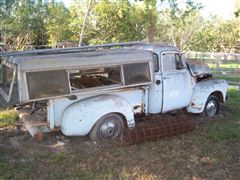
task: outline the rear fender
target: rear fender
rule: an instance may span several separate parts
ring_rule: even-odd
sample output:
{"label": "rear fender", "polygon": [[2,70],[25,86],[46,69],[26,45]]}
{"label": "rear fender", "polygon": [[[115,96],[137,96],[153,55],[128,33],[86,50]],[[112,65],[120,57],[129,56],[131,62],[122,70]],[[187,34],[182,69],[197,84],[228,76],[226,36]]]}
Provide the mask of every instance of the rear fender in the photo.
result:
{"label": "rear fender", "polygon": [[227,89],[228,85],[226,81],[225,80],[221,80],[210,79],[203,81],[197,83],[194,88],[193,93],[190,104],[189,105],[187,108],[187,111],[193,113],[200,113],[204,111],[205,105],[207,100],[210,95],[219,95],[219,97],[218,97],[220,101],[225,102],[226,98]]}
{"label": "rear fender", "polygon": [[115,95],[101,95],[103,96],[98,96],[78,101],[68,106],[64,111],[62,115],[61,122],[61,130],[64,135],[73,136],[79,136],[77,135],[83,136],[88,134],[98,119],[107,114],[112,113],[117,113],[123,115],[128,127],[134,126],[135,124],[134,118],[134,114],[131,107],[127,101],[123,98],[119,96]]}

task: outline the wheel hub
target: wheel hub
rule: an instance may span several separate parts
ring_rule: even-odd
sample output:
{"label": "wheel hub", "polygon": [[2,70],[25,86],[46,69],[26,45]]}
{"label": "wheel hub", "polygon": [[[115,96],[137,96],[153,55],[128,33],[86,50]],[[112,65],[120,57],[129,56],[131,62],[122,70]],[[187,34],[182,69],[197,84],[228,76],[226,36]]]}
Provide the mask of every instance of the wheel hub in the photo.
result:
{"label": "wheel hub", "polygon": [[216,103],[215,105],[214,101],[210,101],[207,105],[206,107],[206,111],[208,115],[209,117],[210,115],[210,117],[215,115],[217,111]]}
{"label": "wheel hub", "polygon": [[109,138],[114,136],[116,132],[117,127],[116,126],[113,122],[106,122],[101,126],[100,131],[100,133],[102,137],[104,137]]}

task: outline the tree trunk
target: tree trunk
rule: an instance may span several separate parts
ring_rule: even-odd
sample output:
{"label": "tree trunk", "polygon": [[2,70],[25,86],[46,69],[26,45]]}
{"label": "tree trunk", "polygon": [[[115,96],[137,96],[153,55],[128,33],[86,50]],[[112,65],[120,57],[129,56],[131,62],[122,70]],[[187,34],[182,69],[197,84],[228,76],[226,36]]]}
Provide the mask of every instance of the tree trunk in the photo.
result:
{"label": "tree trunk", "polygon": [[82,26],[79,39],[79,46],[81,46],[83,41],[83,36],[85,28],[87,21],[88,16],[91,9],[92,1],[94,0],[89,0],[89,4],[85,15],[84,17]]}
{"label": "tree trunk", "polygon": [[148,29],[148,42],[150,43],[154,42],[154,32],[155,28],[154,30],[154,25],[150,19],[150,23]]}

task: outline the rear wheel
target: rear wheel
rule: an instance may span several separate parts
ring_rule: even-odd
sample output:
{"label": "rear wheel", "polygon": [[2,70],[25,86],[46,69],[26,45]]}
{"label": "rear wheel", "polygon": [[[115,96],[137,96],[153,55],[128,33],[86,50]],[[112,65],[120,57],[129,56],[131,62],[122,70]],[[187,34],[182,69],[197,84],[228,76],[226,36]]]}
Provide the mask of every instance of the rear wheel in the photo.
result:
{"label": "rear wheel", "polygon": [[212,117],[218,114],[219,112],[219,100],[216,96],[212,95],[211,94],[208,98],[207,102],[206,102],[204,111],[203,113],[205,117]]}
{"label": "rear wheel", "polygon": [[93,141],[105,141],[103,140],[109,141],[117,139],[122,133],[124,129],[124,123],[121,117],[117,114],[107,114],[98,120],[92,129],[90,133],[90,139]]}

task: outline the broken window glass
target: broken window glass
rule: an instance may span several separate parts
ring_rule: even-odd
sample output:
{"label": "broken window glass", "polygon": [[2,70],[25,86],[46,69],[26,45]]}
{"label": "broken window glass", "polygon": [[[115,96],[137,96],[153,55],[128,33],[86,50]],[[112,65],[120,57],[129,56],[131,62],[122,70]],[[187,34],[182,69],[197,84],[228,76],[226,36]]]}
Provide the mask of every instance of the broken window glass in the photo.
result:
{"label": "broken window glass", "polygon": [[73,91],[74,90],[81,89],[98,87],[105,86],[121,84],[121,75],[120,66],[112,66],[110,67],[103,67],[79,70],[73,70],[69,71],[70,81],[70,83]]}
{"label": "broken window glass", "polygon": [[51,71],[31,72],[26,73],[29,96],[30,99],[37,99],[41,98],[52,97],[62,95],[69,94],[70,92],[68,77],[68,73],[64,70],[55,70]]}
{"label": "broken window glass", "polygon": [[129,64],[123,65],[124,76],[125,82],[126,85],[137,84],[149,82],[151,81],[150,74],[149,63],[136,63],[134,64]]}

